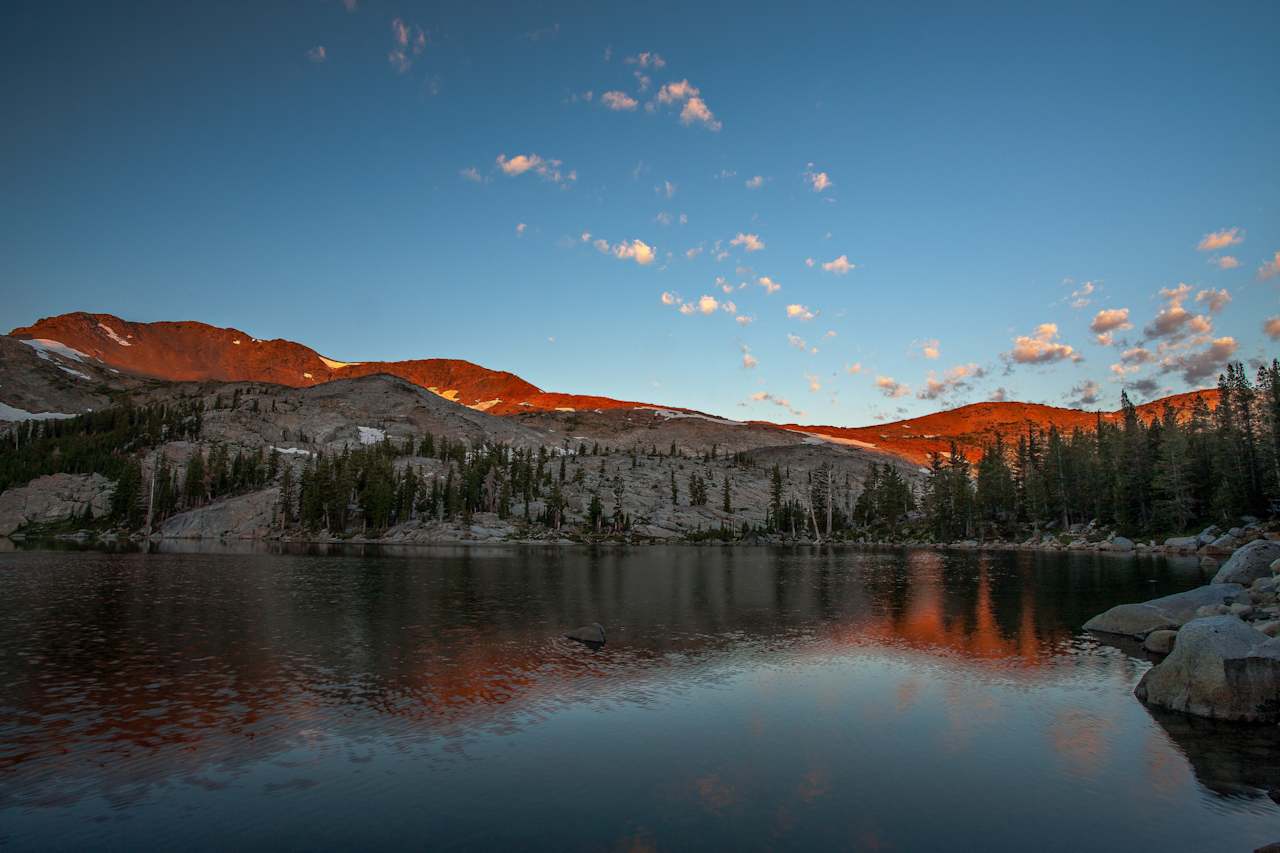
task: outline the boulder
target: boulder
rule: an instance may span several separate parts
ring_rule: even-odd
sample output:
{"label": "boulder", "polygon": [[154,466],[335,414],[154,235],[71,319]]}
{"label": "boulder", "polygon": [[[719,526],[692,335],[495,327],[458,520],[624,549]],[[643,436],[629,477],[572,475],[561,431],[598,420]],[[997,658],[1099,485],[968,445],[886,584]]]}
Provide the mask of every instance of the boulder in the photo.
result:
{"label": "boulder", "polygon": [[1248,722],[1273,723],[1280,721],[1280,639],[1271,639],[1232,615],[1191,620],[1182,627],[1172,653],[1145,674],[1135,689],[1135,694],[1142,702],[1162,708],[1214,719]]}
{"label": "boulder", "polygon": [[110,513],[114,483],[100,474],[70,474],[60,473],[37,478],[24,486],[9,489],[0,494],[0,536],[6,536],[29,524],[52,524],[84,516],[86,507],[90,507],[95,518]]}
{"label": "boulder", "polygon": [[579,627],[567,633],[565,636],[570,639],[592,646],[601,646],[605,644],[606,640],[605,628],[597,622],[589,625]]}
{"label": "boulder", "polygon": [[1217,538],[1208,544],[1203,546],[1203,553],[1210,555],[1221,556],[1229,556],[1242,544],[1234,537],[1228,534]]}
{"label": "boulder", "polygon": [[1255,623],[1253,627],[1260,632],[1271,638],[1280,636],[1280,620],[1272,620],[1264,622]]}
{"label": "boulder", "polygon": [[1273,574],[1280,574],[1280,559],[1275,559],[1270,565],[1270,569]]}
{"label": "boulder", "polygon": [[1164,547],[1167,549],[1180,552],[1194,552],[1200,545],[1198,537],[1189,536],[1187,537],[1172,537],[1165,540]]}
{"label": "boulder", "polygon": [[1211,525],[1200,533],[1197,538],[1198,543],[1202,547],[1211,543],[1220,536],[1220,529],[1215,525]]}
{"label": "boulder", "polygon": [[1270,566],[1280,555],[1280,542],[1268,540],[1255,540],[1236,551],[1221,567],[1212,580],[1214,584],[1229,583],[1250,584],[1255,580],[1271,573]]}
{"label": "boulder", "polygon": [[1159,629],[1149,633],[1143,643],[1143,647],[1146,651],[1157,654],[1169,654],[1174,647],[1178,631],[1170,629]]}
{"label": "boulder", "polygon": [[1135,543],[1131,539],[1121,536],[1116,536],[1111,539],[1100,544],[1099,550],[1124,552],[1133,551],[1135,547]]}
{"label": "boulder", "polygon": [[1144,602],[1118,605],[1092,618],[1083,626],[1085,630],[1130,636],[1143,639],[1153,631],[1161,629],[1176,629],[1197,616],[1196,612],[1200,607],[1224,604],[1242,594],[1244,588],[1238,584],[1219,584],[1205,586]]}

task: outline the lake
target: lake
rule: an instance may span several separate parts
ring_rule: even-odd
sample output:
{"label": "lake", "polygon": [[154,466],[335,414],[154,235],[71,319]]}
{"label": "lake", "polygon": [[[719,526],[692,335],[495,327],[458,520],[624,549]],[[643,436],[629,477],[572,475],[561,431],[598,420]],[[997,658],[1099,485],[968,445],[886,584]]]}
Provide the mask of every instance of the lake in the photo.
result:
{"label": "lake", "polygon": [[[0,846],[15,850],[501,848],[563,850],[776,849],[934,850],[1248,850],[1280,839],[1280,807],[1267,794],[1280,786],[1280,740],[1275,729],[1224,727],[1146,710],[1130,693],[1149,663],[1137,649],[1107,645],[1079,632],[1080,623],[1109,606],[1206,583],[1195,560],[1079,554],[735,548],[577,548],[303,549],[191,547],[151,554],[19,549],[0,554]],[[608,643],[597,651],[561,637],[566,630],[596,620],[607,626]]]}

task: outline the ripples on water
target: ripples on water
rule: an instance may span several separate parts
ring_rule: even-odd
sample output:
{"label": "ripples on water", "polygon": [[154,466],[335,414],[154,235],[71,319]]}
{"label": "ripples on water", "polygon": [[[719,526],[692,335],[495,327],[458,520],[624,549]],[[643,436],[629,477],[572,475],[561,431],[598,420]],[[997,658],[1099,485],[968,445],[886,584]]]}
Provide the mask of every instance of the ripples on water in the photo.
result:
{"label": "ripples on water", "polygon": [[[1101,608],[1203,583],[1196,563],[1083,555],[728,549],[553,550],[512,548],[328,554],[19,552],[0,554],[0,843],[17,849],[497,847],[564,849],[770,848],[935,849],[1248,849],[1280,838],[1280,810],[1266,794],[1280,785],[1275,729],[1225,729],[1145,710],[1129,693],[1148,664],[1136,650],[1103,645],[1076,628]],[[608,626],[609,643],[597,652],[560,637],[565,630],[594,620]]]}

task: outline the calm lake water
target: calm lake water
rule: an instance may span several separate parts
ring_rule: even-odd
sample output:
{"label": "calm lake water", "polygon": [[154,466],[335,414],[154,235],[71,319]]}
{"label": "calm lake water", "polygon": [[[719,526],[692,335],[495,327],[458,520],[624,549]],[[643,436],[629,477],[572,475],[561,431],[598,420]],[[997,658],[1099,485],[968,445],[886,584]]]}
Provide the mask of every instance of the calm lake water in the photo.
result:
{"label": "calm lake water", "polygon": [[[1248,850],[1280,839],[1280,808],[1267,794],[1280,785],[1280,738],[1274,729],[1218,728],[1177,716],[1153,716],[1130,693],[1149,663],[1137,652],[1099,643],[1077,627],[1102,608],[1204,583],[1196,561],[1023,553],[657,548],[627,550],[459,548],[390,552],[280,553],[222,550],[154,554],[40,551],[0,552],[0,846],[16,850],[499,848],[564,850],[771,849],[958,850]],[[565,630],[594,620],[606,624],[610,642],[598,652],[560,637]]]}

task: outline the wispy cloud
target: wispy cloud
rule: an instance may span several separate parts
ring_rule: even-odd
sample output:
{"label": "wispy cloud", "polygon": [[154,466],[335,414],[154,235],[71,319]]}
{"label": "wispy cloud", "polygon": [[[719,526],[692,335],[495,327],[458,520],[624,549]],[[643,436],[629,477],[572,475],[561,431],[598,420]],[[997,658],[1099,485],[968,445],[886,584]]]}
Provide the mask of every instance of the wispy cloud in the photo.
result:
{"label": "wispy cloud", "polygon": [[794,408],[786,398],[778,397],[763,391],[759,391],[750,395],[750,401],[755,402],[768,402],[785,409],[795,416],[803,416],[804,412]]}
{"label": "wispy cloud", "polygon": [[750,369],[755,368],[758,364],[758,359],[751,353],[750,348],[744,344],[741,346],[742,358],[742,367],[745,369]]}
{"label": "wispy cloud", "polygon": [[617,111],[628,111],[636,109],[638,105],[638,101],[624,92],[617,90],[605,91],[600,97],[600,101],[608,108]]}
{"label": "wispy cloud", "polygon": [[815,393],[821,390],[821,385],[819,377],[815,374],[805,373],[804,375],[811,393]]}
{"label": "wispy cloud", "polygon": [[748,252],[755,252],[765,249],[765,244],[755,233],[744,233],[740,232],[730,241],[730,245],[743,247]]}
{"label": "wispy cloud", "polygon": [[535,153],[519,154],[509,158],[504,154],[497,155],[496,162],[501,171],[508,176],[515,177],[532,171],[546,181],[566,185],[576,181],[576,171],[571,170],[567,172],[562,171],[563,162],[555,159],[546,159]]}
{"label": "wispy cloud", "polygon": [[929,339],[922,342],[920,346],[921,353],[925,359],[935,360],[940,357],[940,341],[937,339]]}
{"label": "wispy cloud", "polygon": [[849,364],[845,366],[845,373],[852,375],[856,375],[861,373],[863,368],[860,362],[854,362],[856,363]]}
{"label": "wispy cloud", "polygon": [[723,124],[717,120],[701,96],[700,90],[685,79],[663,85],[657,95],[657,103],[670,105],[681,104],[680,121],[685,125],[698,124],[712,131],[719,131]]}
{"label": "wispy cloud", "polygon": [[762,276],[757,279],[758,284],[765,289],[766,294],[770,295],[781,289],[781,285],[768,276]]}
{"label": "wispy cloud", "polygon": [[814,319],[817,315],[804,305],[800,304],[790,304],[786,306],[786,313],[788,318],[801,320],[806,322]]}
{"label": "wispy cloud", "polygon": [[459,175],[466,180],[477,183],[487,183],[489,179],[483,175],[473,166],[460,170]]}
{"label": "wispy cloud", "polygon": [[932,400],[947,396],[958,391],[969,389],[972,380],[985,376],[985,370],[975,363],[954,366],[940,375],[934,371],[930,371],[924,387],[916,394],[919,399]]}
{"label": "wispy cloud", "polygon": [[1086,307],[1090,304],[1092,295],[1095,291],[1097,286],[1091,281],[1086,281],[1078,288],[1073,291],[1070,296],[1072,308],[1079,309]]}
{"label": "wispy cloud", "polygon": [[660,55],[655,52],[642,52],[632,56],[626,57],[624,61],[629,64],[633,64],[643,68],[649,68],[660,69],[666,66],[666,60]]}
{"label": "wispy cloud", "polygon": [[1079,407],[1095,405],[1101,398],[1101,386],[1093,380],[1084,380],[1073,387],[1069,393],[1072,404]]}
{"label": "wispy cloud", "polygon": [[1218,313],[1222,311],[1231,301],[1231,297],[1229,291],[1224,288],[1220,289],[1208,289],[1199,291],[1194,299],[1198,303],[1204,303],[1211,314]]}
{"label": "wispy cloud", "polygon": [[324,63],[327,59],[327,51],[323,45],[317,45],[307,51],[306,55],[309,61],[317,64]]}
{"label": "wispy cloud", "polygon": [[1280,340],[1280,314],[1269,318],[1264,321],[1263,328],[1264,333],[1273,340]]}
{"label": "wispy cloud", "polygon": [[1239,228],[1233,227],[1206,234],[1195,248],[1200,251],[1216,251],[1242,243],[1244,238]]}
{"label": "wispy cloud", "polygon": [[1240,266],[1240,261],[1236,257],[1229,255],[1224,255],[1210,259],[1210,263],[1215,265],[1222,270],[1234,269]]}
{"label": "wispy cloud", "polygon": [[758,189],[762,187],[765,181],[762,175],[756,175],[743,182],[747,189]]}

